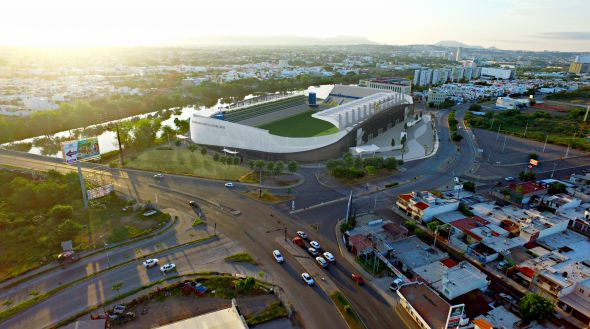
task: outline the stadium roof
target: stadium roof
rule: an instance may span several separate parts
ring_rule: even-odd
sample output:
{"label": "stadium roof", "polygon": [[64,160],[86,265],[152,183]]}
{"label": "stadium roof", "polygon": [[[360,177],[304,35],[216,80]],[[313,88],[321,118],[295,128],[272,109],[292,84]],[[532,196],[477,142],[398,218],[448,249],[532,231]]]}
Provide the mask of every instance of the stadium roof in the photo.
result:
{"label": "stadium roof", "polygon": [[[312,115],[315,118],[330,122],[341,130],[347,127],[355,126],[357,123],[362,121],[366,118],[372,116],[375,110],[374,104],[381,103],[388,107],[403,104],[412,104],[411,96],[409,99],[402,94],[394,92],[380,92],[378,93],[374,93],[362,98],[353,100],[344,104],[318,112]],[[372,88],[354,87],[347,86],[347,87],[359,89],[370,89]]]}

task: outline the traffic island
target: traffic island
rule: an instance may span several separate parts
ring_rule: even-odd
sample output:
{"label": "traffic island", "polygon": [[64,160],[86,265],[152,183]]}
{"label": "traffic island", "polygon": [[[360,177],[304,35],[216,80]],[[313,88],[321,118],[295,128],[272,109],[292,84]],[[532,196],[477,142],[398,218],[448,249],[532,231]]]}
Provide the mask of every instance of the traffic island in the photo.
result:
{"label": "traffic island", "polygon": [[352,307],[349,302],[344,295],[340,292],[336,292],[332,294],[331,293],[330,297],[333,302],[336,306],[338,310],[345,320],[350,329],[365,329],[367,328],[362,321],[355,310]]}
{"label": "traffic island", "polygon": [[241,314],[249,325],[253,325],[288,317],[287,310],[281,301],[273,292],[275,287],[264,282],[240,275],[218,273],[220,274],[202,273],[171,277],[127,293],[118,298],[84,311],[51,327],[56,328],[77,321],[91,319],[105,319],[108,315],[112,316],[116,312],[120,314],[130,314],[121,318],[117,326],[121,328],[147,328],[157,324],[162,325],[228,308],[234,303],[238,305]]}

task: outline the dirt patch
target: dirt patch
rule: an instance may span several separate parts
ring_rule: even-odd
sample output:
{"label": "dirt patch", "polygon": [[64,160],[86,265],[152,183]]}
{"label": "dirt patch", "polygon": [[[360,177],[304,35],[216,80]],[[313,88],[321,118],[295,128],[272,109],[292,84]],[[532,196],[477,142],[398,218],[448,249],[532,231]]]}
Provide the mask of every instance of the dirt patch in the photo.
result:
{"label": "dirt patch", "polygon": [[[232,302],[226,299],[214,297],[197,297],[193,295],[186,296],[180,295],[147,301],[129,309],[129,311],[135,312],[136,316],[136,320],[120,325],[112,326],[118,328],[149,328],[163,325],[230,307]],[[252,316],[262,311],[272,303],[279,300],[273,295],[259,295],[261,296],[243,297],[237,297],[237,304],[243,315],[247,318]]]}

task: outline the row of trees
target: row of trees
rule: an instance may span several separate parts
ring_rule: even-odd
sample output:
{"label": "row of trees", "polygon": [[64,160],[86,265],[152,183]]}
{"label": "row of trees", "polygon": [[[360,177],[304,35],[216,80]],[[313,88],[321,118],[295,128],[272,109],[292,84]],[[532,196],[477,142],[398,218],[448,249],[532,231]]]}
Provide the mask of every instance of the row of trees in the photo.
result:
{"label": "row of trees", "polygon": [[281,160],[273,162],[272,160],[267,162],[263,160],[249,160],[248,165],[251,170],[258,171],[260,175],[264,172],[273,175],[279,175],[284,171],[286,167],[289,172],[292,173],[296,172],[298,170],[299,166],[297,162],[292,160],[286,164]]}
{"label": "row of trees", "polygon": [[361,178],[367,175],[375,175],[379,169],[387,169],[388,171],[392,171],[396,169],[398,165],[398,161],[393,157],[384,159],[380,157],[354,158],[350,153],[346,153],[342,159],[334,160],[328,160],[326,163],[326,168],[333,177],[352,179]]}
{"label": "row of trees", "polygon": [[455,117],[455,111],[451,111],[448,116],[448,123],[451,134],[452,141],[459,142],[463,139],[463,136],[458,133],[458,122]]}

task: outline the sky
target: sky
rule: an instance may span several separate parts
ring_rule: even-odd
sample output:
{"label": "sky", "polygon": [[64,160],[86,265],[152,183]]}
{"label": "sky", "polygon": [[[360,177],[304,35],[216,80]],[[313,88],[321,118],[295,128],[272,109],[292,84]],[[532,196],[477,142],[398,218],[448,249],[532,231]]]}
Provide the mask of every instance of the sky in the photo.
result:
{"label": "sky", "polygon": [[225,35],[269,36],[286,35],[309,37],[359,36],[378,43],[399,45],[414,44],[431,44],[443,40],[453,40],[472,45],[505,49],[548,50],[590,52],[590,0],[367,0],[363,1],[337,0],[160,0],[2,0],[0,4],[0,44],[47,47],[165,45],[182,45],[187,39]]}

